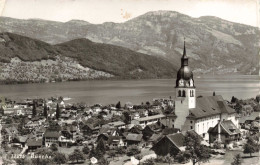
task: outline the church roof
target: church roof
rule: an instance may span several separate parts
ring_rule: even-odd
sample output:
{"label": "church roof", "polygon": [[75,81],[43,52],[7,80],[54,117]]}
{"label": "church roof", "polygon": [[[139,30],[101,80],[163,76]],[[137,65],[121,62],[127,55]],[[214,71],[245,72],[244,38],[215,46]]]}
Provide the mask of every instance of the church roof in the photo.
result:
{"label": "church roof", "polygon": [[235,110],[229,107],[224,100],[221,95],[216,95],[218,96],[211,96],[201,97],[196,99],[196,108],[194,108],[190,109],[190,113],[189,117],[193,116],[194,117],[198,119],[200,118],[212,116],[217,115],[222,113],[226,113],[230,114],[235,113]]}

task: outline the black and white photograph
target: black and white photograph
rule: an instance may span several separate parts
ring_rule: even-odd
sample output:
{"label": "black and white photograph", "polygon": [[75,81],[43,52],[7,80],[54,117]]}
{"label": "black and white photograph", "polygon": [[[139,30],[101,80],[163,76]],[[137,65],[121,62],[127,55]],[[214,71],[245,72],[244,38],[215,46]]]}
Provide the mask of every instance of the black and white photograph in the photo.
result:
{"label": "black and white photograph", "polygon": [[0,0],[0,165],[260,165],[260,36],[260,0]]}

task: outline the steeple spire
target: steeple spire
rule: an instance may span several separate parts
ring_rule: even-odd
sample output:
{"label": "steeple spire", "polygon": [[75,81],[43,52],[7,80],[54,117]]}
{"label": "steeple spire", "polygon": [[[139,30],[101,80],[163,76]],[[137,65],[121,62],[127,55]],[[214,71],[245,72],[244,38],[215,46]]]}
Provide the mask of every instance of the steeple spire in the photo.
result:
{"label": "steeple spire", "polygon": [[184,43],[183,56],[184,58],[186,55],[186,51],[185,40],[185,36],[184,38]]}
{"label": "steeple spire", "polygon": [[188,64],[188,58],[186,54],[186,50],[185,37],[184,38],[184,44],[183,55],[181,59],[181,66],[187,66]]}

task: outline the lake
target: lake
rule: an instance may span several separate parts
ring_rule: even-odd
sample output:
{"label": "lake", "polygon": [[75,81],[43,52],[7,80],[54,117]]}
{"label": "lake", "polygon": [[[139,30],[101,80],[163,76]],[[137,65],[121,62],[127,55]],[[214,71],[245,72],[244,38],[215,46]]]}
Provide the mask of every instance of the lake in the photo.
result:
{"label": "lake", "polygon": [[[14,99],[35,98],[47,98],[53,96],[61,96],[71,98],[68,102],[85,102],[90,105],[97,103],[105,104],[121,102],[122,103],[129,101],[135,104],[148,101],[152,101],[153,98],[160,98],[172,96],[173,98],[175,95],[175,79],[154,79],[150,80],[100,80],[84,81],[66,82],[54,83],[32,84],[2,85],[0,85],[0,96]],[[259,82],[259,76],[243,75],[235,75],[233,76],[204,76],[195,78],[195,85],[197,90],[197,96],[202,95],[212,95],[213,91],[215,91],[217,95],[222,95],[225,99],[230,100],[232,96],[234,96],[241,99],[255,97],[259,92],[260,87]]]}

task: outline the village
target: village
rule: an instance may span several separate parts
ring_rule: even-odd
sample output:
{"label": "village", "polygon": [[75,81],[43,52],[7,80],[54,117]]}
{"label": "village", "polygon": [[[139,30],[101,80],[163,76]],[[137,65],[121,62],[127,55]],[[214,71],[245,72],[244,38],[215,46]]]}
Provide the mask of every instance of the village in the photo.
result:
{"label": "village", "polygon": [[99,104],[89,105],[85,103],[68,103],[62,96],[58,97],[17,100],[13,100],[6,98],[1,98],[1,131],[0,138],[2,163],[7,164],[32,164],[36,165],[61,164],[78,164],[123,165],[140,164],[145,165],[162,164],[186,164],[215,163],[237,165],[242,163],[259,164],[259,130],[260,94],[253,98],[241,100],[233,96],[230,100],[226,100],[220,95],[212,90],[212,96],[197,96],[193,74],[188,65],[188,59],[184,41],[184,48],[181,60],[181,67],[177,74],[174,97],[158,98],[138,104],[133,104],[129,102],[123,103],[119,101],[113,104],[103,105]]}
{"label": "village", "polygon": [[[8,99],[2,100],[1,115],[1,154],[6,161],[16,161],[21,164],[27,164],[26,161],[43,161],[47,164],[53,159],[58,164],[77,162],[89,162],[93,159],[97,159],[97,163],[104,164],[104,161],[119,164],[120,160],[125,157],[125,161],[129,161],[132,155],[141,161],[147,155],[154,153],[160,157],[162,162],[172,157],[173,162],[182,163],[186,161],[184,157],[178,158],[178,153],[185,150],[184,141],[185,134],[173,126],[170,119],[174,114],[174,101],[170,98],[158,99],[138,105],[133,105],[129,102],[122,105],[119,101],[118,103],[104,106],[99,104],[88,106],[82,103],[76,104],[66,104],[62,97],[57,98],[41,99],[27,99],[19,102]],[[259,146],[259,104],[259,95],[256,99],[240,100],[233,98],[230,102],[226,101],[227,106],[235,108],[239,119],[239,129],[230,131],[221,132],[226,139],[220,143],[209,140],[202,140],[205,145],[213,149],[235,149],[242,145],[241,142],[249,137],[253,137]],[[210,136],[215,136],[214,126],[208,130]],[[188,131],[200,137],[193,129]],[[42,159],[34,156],[38,154],[43,157]],[[73,157],[73,152],[80,156]],[[225,127],[229,127],[227,122]]]}

